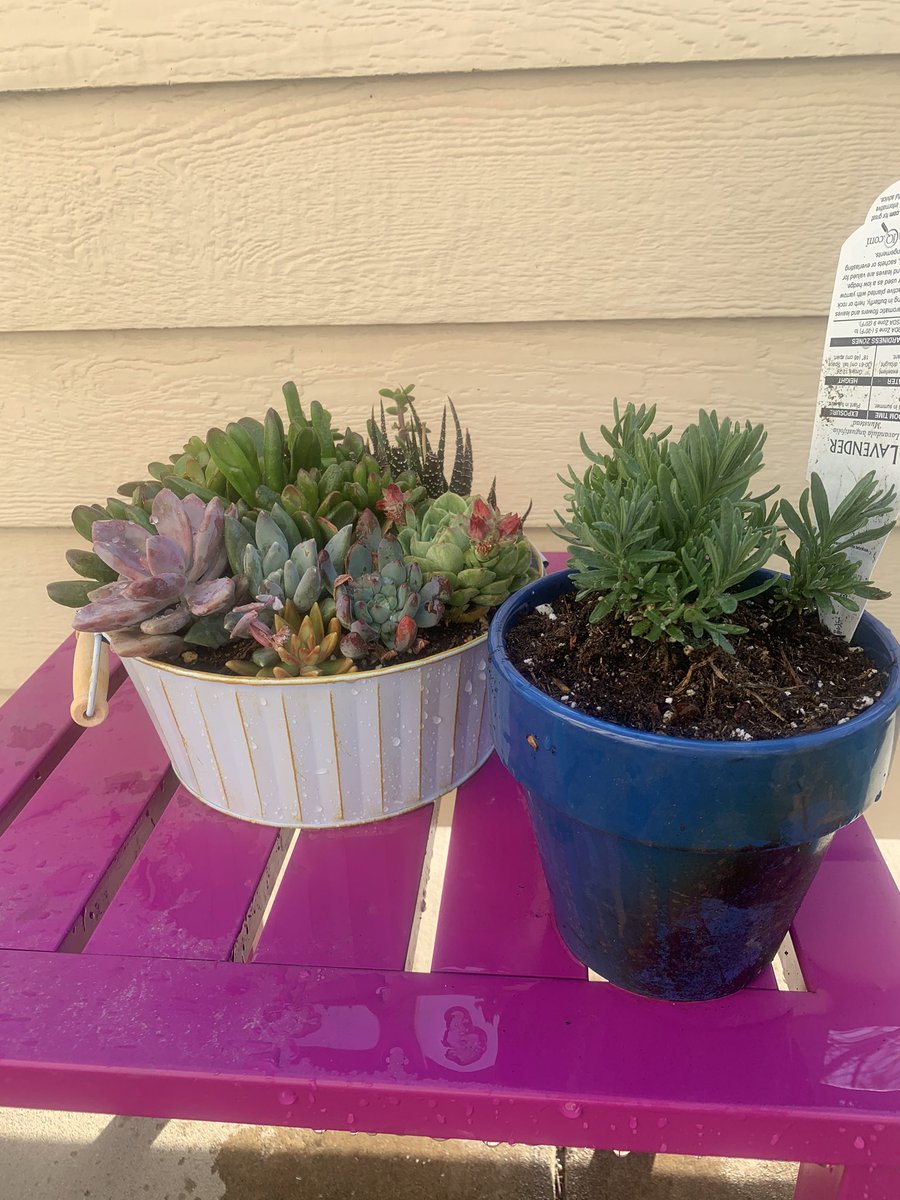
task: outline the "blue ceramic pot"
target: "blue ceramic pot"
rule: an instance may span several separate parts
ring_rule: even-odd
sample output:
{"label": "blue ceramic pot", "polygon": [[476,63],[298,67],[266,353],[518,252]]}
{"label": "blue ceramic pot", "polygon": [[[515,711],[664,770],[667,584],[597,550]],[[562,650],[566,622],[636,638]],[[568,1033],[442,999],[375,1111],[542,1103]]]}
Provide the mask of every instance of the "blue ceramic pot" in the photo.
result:
{"label": "blue ceramic pot", "polygon": [[575,712],[537,689],[519,673],[506,654],[506,634],[523,613],[572,589],[566,571],[533,583],[507,600],[492,620],[489,634],[491,715],[494,743],[500,758],[525,790],[560,932],[578,959],[615,984],[643,995],[676,1000],[705,1000],[738,991],[769,963],[785,935],[835,831],[858,817],[882,793],[893,752],[900,690],[899,643],[879,621],[865,615],[854,639],[890,677],[880,697],[862,714],[842,726],[791,738],[747,743],[699,741],[636,731]]}

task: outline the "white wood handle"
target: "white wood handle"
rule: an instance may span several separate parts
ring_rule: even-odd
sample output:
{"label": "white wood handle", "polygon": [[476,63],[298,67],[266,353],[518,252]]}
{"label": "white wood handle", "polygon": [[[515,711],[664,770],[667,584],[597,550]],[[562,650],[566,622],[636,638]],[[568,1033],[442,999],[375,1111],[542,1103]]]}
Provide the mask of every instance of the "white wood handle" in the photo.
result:
{"label": "white wood handle", "polygon": [[101,642],[97,670],[97,681],[92,716],[87,716],[87,710],[94,657],[94,635],[78,633],[73,661],[72,693],[73,697],[70,712],[73,722],[86,728],[98,725],[105,720],[109,710],[107,697],[109,678],[109,648],[105,641]]}

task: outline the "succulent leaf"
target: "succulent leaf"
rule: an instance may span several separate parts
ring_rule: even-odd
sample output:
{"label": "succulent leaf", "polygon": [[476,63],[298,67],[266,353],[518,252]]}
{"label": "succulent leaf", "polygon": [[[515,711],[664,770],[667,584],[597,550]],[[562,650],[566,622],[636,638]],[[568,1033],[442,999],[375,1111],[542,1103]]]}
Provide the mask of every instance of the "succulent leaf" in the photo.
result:
{"label": "succulent leaf", "polygon": [[234,606],[237,585],[233,578],[215,576],[225,567],[224,514],[221,500],[217,497],[204,506],[200,500],[184,501],[164,487],[153,499],[152,520],[159,532],[153,533],[138,524],[117,518],[93,523],[94,554],[120,577],[90,589],[73,622],[75,628],[85,632],[116,633],[127,630],[134,636],[118,639],[119,653],[148,654],[167,652],[184,641],[171,636],[191,625],[195,617],[209,617]]}
{"label": "succulent leaf", "polygon": [[532,550],[523,535],[521,518],[514,514],[503,515],[479,496],[465,498],[448,492],[438,498],[412,522],[399,531],[398,537],[408,560],[418,565],[427,580],[439,576],[445,578],[450,590],[451,619],[476,619],[479,612],[499,605],[511,594],[538,576]]}

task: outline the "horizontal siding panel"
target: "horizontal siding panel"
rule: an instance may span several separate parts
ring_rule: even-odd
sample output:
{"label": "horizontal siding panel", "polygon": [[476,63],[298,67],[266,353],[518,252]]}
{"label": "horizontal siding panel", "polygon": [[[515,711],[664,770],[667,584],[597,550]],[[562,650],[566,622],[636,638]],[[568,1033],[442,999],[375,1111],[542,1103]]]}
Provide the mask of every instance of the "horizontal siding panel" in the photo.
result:
{"label": "horizontal siding panel", "polygon": [[64,559],[65,550],[72,546],[88,546],[70,529],[0,529],[0,589],[6,611],[17,616],[4,624],[0,637],[0,693],[18,687],[70,633],[73,611],[50,602],[45,590],[47,581],[73,577]]}
{"label": "horizontal siding panel", "polygon": [[10,456],[0,499],[0,526],[63,526],[75,504],[112,495],[119,483],[142,475],[147,462],[179,449],[188,436],[246,413],[263,415],[269,404],[283,408],[280,384],[290,377],[304,384],[306,399],[319,398],[341,423],[362,427],[378,387],[416,381],[424,415],[434,417],[443,396],[450,395],[474,435],[477,485],[486,490],[495,471],[501,500],[521,510],[531,497],[535,522],[550,522],[563,494],[555,475],[577,451],[581,429],[596,443],[613,399],[658,402],[665,419],[681,425],[702,405],[766,422],[770,432],[769,460],[791,494],[800,488],[806,461],[796,445],[809,437],[825,322],[810,318],[788,320],[641,322],[483,326],[9,334],[0,337],[0,376],[5,380],[3,406],[16,435],[16,455]]}
{"label": "horizontal siding panel", "polygon": [[631,2],[558,4],[555,0],[421,0],[388,6],[371,0],[257,0],[253,3],[216,4],[163,0],[151,5],[109,4],[107,0],[10,0],[4,6],[4,24],[0,54],[0,90],[24,90],[271,79],[569,67],[664,62],[883,54],[900,51],[900,37],[893,0],[786,0],[761,16],[758,0],[658,0],[650,6]]}
{"label": "horizontal siding panel", "polygon": [[0,193],[0,330],[29,329],[427,323],[821,314],[828,309],[837,248],[892,176],[888,163],[900,159],[900,71],[892,58],[459,76],[8,95],[0,99],[0,131],[5,167]]}

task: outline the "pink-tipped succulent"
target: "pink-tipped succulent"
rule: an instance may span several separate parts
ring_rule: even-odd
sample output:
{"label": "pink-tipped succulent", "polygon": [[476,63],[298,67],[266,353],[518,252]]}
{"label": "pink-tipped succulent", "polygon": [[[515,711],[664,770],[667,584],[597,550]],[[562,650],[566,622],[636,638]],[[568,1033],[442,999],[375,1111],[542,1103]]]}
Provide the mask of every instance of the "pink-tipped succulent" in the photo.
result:
{"label": "pink-tipped succulent", "polygon": [[522,519],[514,513],[504,515],[479,496],[463,498],[448,492],[436,500],[413,521],[397,531],[406,559],[419,565],[427,578],[440,574],[450,583],[449,620],[479,620],[485,611],[500,604],[511,594],[535,578],[537,573],[531,549],[524,537]]}
{"label": "pink-tipped succulent", "polygon": [[385,520],[385,533],[393,526],[399,528],[404,526],[407,522],[408,517],[414,516],[415,511],[414,494],[412,490],[404,491],[402,487],[396,483],[390,483],[385,489],[382,498],[377,501],[375,506],[378,511],[384,514]]}
{"label": "pink-tipped succulent", "polygon": [[227,562],[224,540],[224,507],[218,497],[205,504],[193,494],[181,499],[168,489],[161,489],[153,500],[151,518],[157,534],[127,520],[96,521],[93,526],[93,552],[121,577],[115,582],[106,584],[89,593],[90,603],[77,611],[73,624],[77,631],[110,633],[114,649],[121,655],[164,655],[176,652],[184,646],[183,633],[199,619],[227,612],[235,603],[235,579],[221,576]]}
{"label": "pink-tipped succulent", "polygon": [[474,543],[478,554],[486,557],[499,543],[513,541],[521,536],[523,524],[522,520],[515,512],[503,515],[495,508],[490,507],[480,496],[474,499],[466,531],[470,540]]}

